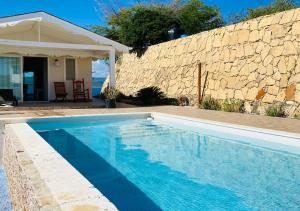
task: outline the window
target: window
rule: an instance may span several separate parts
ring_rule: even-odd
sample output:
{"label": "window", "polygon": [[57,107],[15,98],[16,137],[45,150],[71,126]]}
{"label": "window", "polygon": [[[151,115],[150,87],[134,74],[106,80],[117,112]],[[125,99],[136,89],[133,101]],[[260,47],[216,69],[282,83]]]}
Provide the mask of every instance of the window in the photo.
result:
{"label": "window", "polygon": [[12,89],[14,94],[19,101],[21,98],[21,69],[20,62],[21,64],[20,58],[16,57],[0,57],[0,89]]}
{"label": "window", "polygon": [[66,61],[66,80],[75,80],[75,74],[76,64],[75,59],[71,58],[67,58]]}

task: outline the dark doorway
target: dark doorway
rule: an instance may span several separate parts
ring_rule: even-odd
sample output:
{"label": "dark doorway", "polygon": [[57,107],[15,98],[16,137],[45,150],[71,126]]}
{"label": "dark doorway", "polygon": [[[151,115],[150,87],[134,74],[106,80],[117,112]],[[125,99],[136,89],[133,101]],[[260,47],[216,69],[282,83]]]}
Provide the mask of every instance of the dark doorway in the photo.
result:
{"label": "dark doorway", "polygon": [[48,65],[47,58],[39,57],[24,57],[23,64],[23,91],[24,101],[47,101],[48,99]]}

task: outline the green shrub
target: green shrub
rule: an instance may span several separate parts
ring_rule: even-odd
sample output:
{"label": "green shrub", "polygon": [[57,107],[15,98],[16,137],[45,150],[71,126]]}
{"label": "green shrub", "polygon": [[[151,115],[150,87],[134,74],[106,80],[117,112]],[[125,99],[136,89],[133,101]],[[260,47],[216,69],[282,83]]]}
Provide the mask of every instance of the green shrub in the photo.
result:
{"label": "green shrub", "polygon": [[284,110],[284,106],[282,105],[273,105],[269,106],[266,110],[266,114],[267,116],[278,117],[286,117],[286,114]]}
{"label": "green shrub", "polygon": [[226,112],[239,112],[243,113],[244,111],[244,101],[236,99],[227,99],[223,101],[221,105],[221,109]]}
{"label": "green shrub", "polygon": [[108,88],[110,89],[106,90],[104,94],[106,100],[107,99],[117,99],[120,94],[119,90],[115,88]]}
{"label": "green shrub", "polygon": [[204,98],[200,106],[201,108],[211,110],[220,110],[221,108],[221,106],[218,100],[214,99],[210,97],[205,97],[207,98]]}
{"label": "green shrub", "polygon": [[162,100],[165,98],[165,94],[160,90],[160,88],[152,86],[152,87],[143,88],[138,91],[136,97],[145,105],[156,105],[161,104]]}
{"label": "green shrub", "polygon": [[174,98],[163,98],[162,100],[161,98],[160,104],[165,105],[171,105],[178,106],[179,104],[179,103],[178,99]]}

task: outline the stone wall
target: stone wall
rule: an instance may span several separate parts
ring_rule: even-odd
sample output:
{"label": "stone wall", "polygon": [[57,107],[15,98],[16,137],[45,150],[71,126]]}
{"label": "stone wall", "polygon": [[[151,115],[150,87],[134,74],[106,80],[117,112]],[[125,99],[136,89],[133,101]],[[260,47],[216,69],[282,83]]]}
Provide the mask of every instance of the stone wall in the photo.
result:
{"label": "stone wall", "polygon": [[245,100],[247,112],[252,112],[254,102],[259,102],[262,114],[266,106],[275,102],[287,102],[290,116],[300,112],[300,62],[299,58],[300,48],[300,9],[296,9],[254,19],[248,21],[201,33],[184,38],[151,46],[140,59],[134,54],[127,54],[123,56],[117,69],[117,88],[125,94],[129,95],[144,87],[153,86],[158,86],[170,97],[188,96],[193,105],[197,105],[199,92],[198,83],[198,64],[202,64],[202,90],[204,78],[208,73],[205,94],[217,99],[238,99]]}

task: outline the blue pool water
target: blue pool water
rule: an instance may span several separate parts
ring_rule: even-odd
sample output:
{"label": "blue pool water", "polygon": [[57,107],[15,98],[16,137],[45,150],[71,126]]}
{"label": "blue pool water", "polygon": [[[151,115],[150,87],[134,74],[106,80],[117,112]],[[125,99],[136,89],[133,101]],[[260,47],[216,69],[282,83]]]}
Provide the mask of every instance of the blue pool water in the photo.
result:
{"label": "blue pool water", "polygon": [[35,120],[28,123],[34,129],[54,148],[83,175],[112,202],[121,210],[179,210],[183,211],[208,210],[296,210],[300,209],[300,155],[246,144],[241,136],[238,140],[213,131],[200,129],[196,132],[184,129],[178,125],[162,123],[144,118],[113,117],[109,118],[97,117],[86,117],[82,118],[64,118],[52,120]]}

